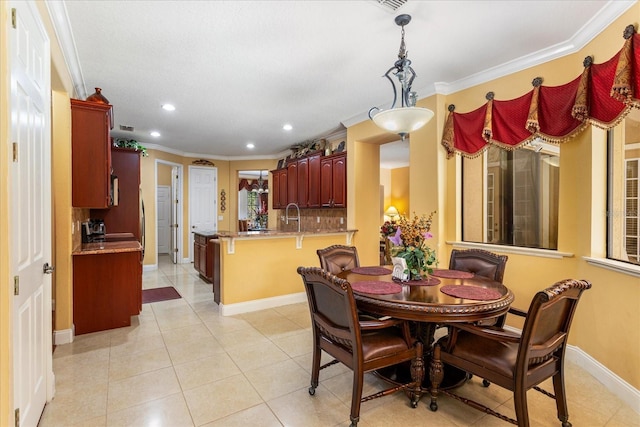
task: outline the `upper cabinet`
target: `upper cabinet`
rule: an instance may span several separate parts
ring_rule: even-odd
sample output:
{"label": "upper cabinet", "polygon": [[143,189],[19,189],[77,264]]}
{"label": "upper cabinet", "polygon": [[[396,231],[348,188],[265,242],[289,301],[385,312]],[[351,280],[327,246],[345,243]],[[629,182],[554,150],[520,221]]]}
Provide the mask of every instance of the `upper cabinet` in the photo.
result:
{"label": "upper cabinet", "polygon": [[321,159],[320,178],[321,184],[320,189],[320,201],[322,207],[342,208],[346,207],[346,153],[339,153],[339,154],[328,156]]}
{"label": "upper cabinet", "polygon": [[288,203],[296,203],[301,208],[342,208],[346,207],[346,153],[343,152],[323,157],[320,152],[289,162],[285,168],[272,171],[273,183],[272,205],[274,209],[284,209]]}
{"label": "upper cabinet", "polygon": [[274,209],[285,209],[287,204],[287,188],[288,184],[287,179],[287,168],[272,171],[272,181],[273,183],[271,187],[272,195],[272,205]]}
{"label": "upper cabinet", "polygon": [[110,132],[111,124],[111,105],[71,99],[72,127],[72,203],[73,207],[92,208],[106,208],[110,206],[112,201]]}

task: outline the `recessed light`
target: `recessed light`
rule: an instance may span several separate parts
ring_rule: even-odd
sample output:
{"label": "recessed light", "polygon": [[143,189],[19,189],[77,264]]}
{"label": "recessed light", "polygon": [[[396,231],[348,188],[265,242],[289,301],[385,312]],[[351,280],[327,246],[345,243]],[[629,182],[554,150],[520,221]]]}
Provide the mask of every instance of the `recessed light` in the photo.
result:
{"label": "recessed light", "polygon": [[174,105],[170,104],[164,104],[161,106],[163,110],[170,111],[174,111],[176,109]]}
{"label": "recessed light", "polygon": [[255,147],[256,146],[252,143],[247,143],[246,146],[248,149],[254,149]]}
{"label": "recessed light", "polygon": [[154,137],[159,137],[161,136],[160,132],[156,131],[152,131],[151,133],[150,131],[150,135]]}
{"label": "recessed light", "polygon": [[293,130],[291,129],[293,128],[291,124],[285,124],[284,126],[283,124],[283,129],[287,131]]}

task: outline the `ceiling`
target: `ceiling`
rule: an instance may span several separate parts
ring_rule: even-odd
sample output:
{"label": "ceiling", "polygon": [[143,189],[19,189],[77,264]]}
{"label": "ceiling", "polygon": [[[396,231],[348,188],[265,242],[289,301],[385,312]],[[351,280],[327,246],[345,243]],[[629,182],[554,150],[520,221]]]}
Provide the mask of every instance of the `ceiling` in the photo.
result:
{"label": "ceiling", "polygon": [[[115,125],[112,136],[134,139],[151,148],[159,148],[185,155],[223,159],[279,158],[295,143],[344,133],[344,127],[367,118],[366,113],[373,105],[388,109],[392,96],[391,85],[382,76],[397,58],[401,30],[394,22],[395,15],[409,13],[413,21],[404,29],[408,55],[417,74],[413,87],[421,98],[437,92],[447,94],[578,50],[633,3],[624,1],[409,1],[394,12],[375,1],[94,1],[48,1],[67,64],[71,70],[78,98],[85,99],[98,86],[114,107]],[[395,155],[406,163],[408,144],[400,142],[386,148],[385,158]],[[160,108],[167,102],[177,108],[171,113]],[[119,125],[134,127],[134,132],[119,131]],[[285,122],[294,126],[290,132],[282,129]],[[249,141],[256,145],[252,151],[245,147]],[[162,133],[160,137],[149,136],[152,130]]]}

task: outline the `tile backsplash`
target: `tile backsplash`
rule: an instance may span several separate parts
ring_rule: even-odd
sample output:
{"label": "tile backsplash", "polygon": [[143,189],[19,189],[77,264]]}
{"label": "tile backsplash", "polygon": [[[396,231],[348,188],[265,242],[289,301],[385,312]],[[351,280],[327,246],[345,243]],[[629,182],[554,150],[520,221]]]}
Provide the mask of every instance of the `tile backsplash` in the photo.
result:
{"label": "tile backsplash", "polygon": [[[346,217],[347,209],[329,208],[331,209],[300,209],[300,231],[335,230],[346,229]],[[277,230],[282,231],[297,231],[297,225],[296,221],[290,221],[287,225],[285,221],[285,210],[281,208],[278,212]],[[293,209],[289,209],[289,217],[297,215],[297,210]]]}

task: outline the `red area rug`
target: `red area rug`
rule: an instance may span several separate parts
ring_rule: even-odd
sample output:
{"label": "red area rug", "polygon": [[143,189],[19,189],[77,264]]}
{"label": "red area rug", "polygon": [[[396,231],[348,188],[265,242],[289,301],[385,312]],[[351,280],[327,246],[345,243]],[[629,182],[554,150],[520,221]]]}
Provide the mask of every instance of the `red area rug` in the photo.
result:
{"label": "red area rug", "polygon": [[501,298],[501,293],[494,289],[489,289],[477,286],[461,285],[448,285],[441,287],[440,291],[448,295],[459,298],[477,300],[495,300]]}
{"label": "red area rug", "polygon": [[402,286],[394,283],[379,281],[358,281],[351,284],[353,292],[372,294],[393,294],[398,293],[402,291]]}
{"label": "red area rug", "polygon": [[142,290],[142,303],[144,304],[176,299],[180,299],[181,295],[177,292],[175,288],[171,286],[166,287],[147,289]]}

